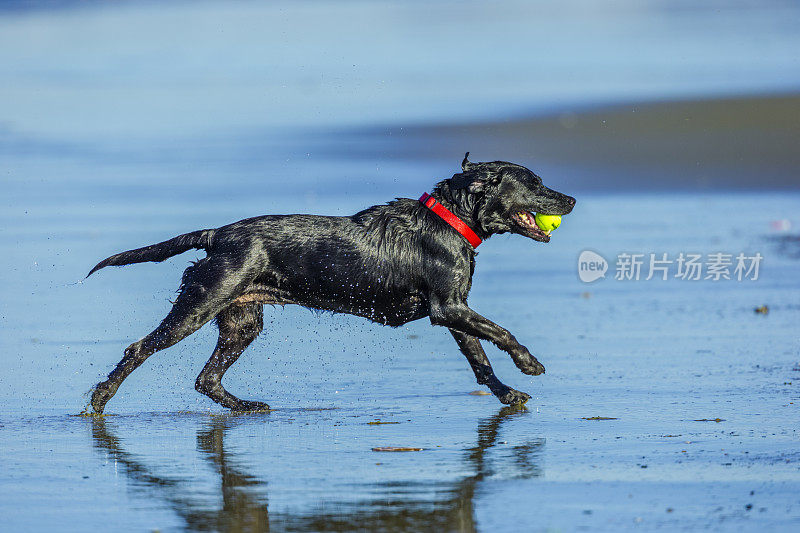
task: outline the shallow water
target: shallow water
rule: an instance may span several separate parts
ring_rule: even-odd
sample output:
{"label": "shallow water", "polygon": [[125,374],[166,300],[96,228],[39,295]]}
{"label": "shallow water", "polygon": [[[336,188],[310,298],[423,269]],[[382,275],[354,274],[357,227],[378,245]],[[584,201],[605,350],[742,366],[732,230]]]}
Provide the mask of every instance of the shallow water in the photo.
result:
{"label": "shallow water", "polygon": [[[636,194],[634,177],[598,165],[591,178],[608,182],[608,195],[571,189],[570,167],[549,166],[545,183],[578,196],[578,205],[546,246],[511,236],[496,236],[481,246],[470,304],[511,331],[547,366],[547,375],[533,378],[520,374],[506,355],[486,347],[501,380],[534,396],[524,409],[505,409],[491,396],[471,395],[479,386],[448,333],[424,320],[393,330],[347,316],[267,307],[265,331],[227,375],[225,385],[236,395],[270,402],[273,412],[232,416],[193,390],[194,379],[217,340],[210,324],[176,346],[154,356],[127,380],[102,418],[80,417],[88,390],[115,365],[126,345],[150,331],[168,311],[183,269],[201,254],[189,253],[165,262],[104,270],[83,281],[88,268],[111,253],[258,214],[304,212],[341,215],[400,196],[414,198],[456,169],[460,153],[449,162],[380,155],[385,137],[347,153],[347,138],[331,132],[357,126],[469,120],[574,104],[747,91],[768,92],[797,87],[795,6],[777,3],[771,11],[745,4],[656,8],[623,1],[606,13],[579,1],[560,11],[507,1],[505,10],[437,4],[420,20],[418,5],[313,3],[125,3],[120,9],[60,2],[66,9],[8,9],[0,14],[2,205],[0,212],[0,516],[7,531],[104,529],[217,531],[482,530],[524,531],[662,529],[792,531],[800,527],[800,453],[797,406],[800,371],[798,245],[800,193]],[[761,253],[764,257],[758,281],[615,281],[613,258],[620,253]],[[577,255],[588,248],[613,261],[606,279],[587,285],[577,278]],[[375,46],[347,38],[329,47],[338,24],[363,26]],[[317,23],[308,40],[268,30]],[[487,31],[469,43],[458,41],[463,28],[484,24]],[[536,16],[541,49],[530,44],[527,21]],[[379,446],[420,447],[420,452],[373,452]],[[345,152],[308,151],[308,147],[338,145]],[[517,47],[496,44],[496,38],[513,34]]]}

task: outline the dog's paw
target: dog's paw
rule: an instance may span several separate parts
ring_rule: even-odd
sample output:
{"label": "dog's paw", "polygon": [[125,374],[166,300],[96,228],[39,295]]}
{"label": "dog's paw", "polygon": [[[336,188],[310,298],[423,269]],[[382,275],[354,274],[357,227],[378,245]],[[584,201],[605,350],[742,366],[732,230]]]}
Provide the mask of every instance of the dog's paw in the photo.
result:
{"label": "dog's paw", "polygon": [[240,400],[238,404],[230,410],[234,412],[251,412],[268,411],[271,409],[269,405],[265,403],[256,401]]}
{"label": "dog's paw", "polygon": [[509,405],[522,405],[526,403],[531,398],[528,394],[521,391],[516,390],[512,388],[508,388],[505,392],[497,396],[499,401],[504,404]]}
{"label": "dog's paw", "polygon": [[102,415],[106,404],[114,395],[116,389],[112,390],[107,384],[107,382],[101,382],[96,385],[90,390],[91,396],[89,403],[87,407],[87,413],[91,408],[91,414]]}
{"label": "dog's paw", "polygon": [[529,353],[525,353],[524,355],[512,357],[516,366],[525,374],[534,376],[544,374],[545,372],[545,367],[533,356]]}
{"label": "dog's paw", "polygon": [[525,374],[530,375],[537,376],[545,373],[545,368],[539,361],[534,359],[533,363],[527,364],[519,367],[521,371]]}

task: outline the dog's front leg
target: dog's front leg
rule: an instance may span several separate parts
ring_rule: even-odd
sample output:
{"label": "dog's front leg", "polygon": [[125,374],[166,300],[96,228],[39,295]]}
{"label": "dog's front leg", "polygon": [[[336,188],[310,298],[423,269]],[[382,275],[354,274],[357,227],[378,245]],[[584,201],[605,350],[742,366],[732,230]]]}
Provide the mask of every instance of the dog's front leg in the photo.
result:
{"label": "dog's front leg", "polygon": [[474,337],[453,329],[449,330],[458,344],[460,351],[464,354],[473,370],[479,384],[487,385],[494,395],[498,398],[501,403],[510,405],[523,404],[530,399],[529,395],[521,391],[516,390],[503,384],[496,376],[478,338]]}
{"label": "dog's front leg", "polygon": [[544,366],[530,353],[526,347],[520,344],[510,332],[487,319],[471,309],[464,302],[438,302],[434,300],[431,305],[430,316],[431,323],[435,325],[441,325],[493,343],[511,356],[516,366],[524,373],[530,375],[539,375],[545,372]]}

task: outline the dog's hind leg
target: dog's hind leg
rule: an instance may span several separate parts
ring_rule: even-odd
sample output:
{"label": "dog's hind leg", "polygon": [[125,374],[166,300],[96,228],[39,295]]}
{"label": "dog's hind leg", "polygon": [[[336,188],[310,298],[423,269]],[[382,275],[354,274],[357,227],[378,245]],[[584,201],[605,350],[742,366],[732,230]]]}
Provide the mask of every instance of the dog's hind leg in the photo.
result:
{"label": "dog's hind leg", "polygon": [[478,339],[474,337],[450,328],[450,332],[458,344],[460,351],[464,354],[473,370],[479,384],[486,385],[502,404],[523,404],[530,399],[529,395],[505,385],[497,378],[485,353]]}
{"label": "dog's hind leg", "polygon": [[221,405],[235,411],[252,411],[269,410],[269,405],[261,402],[242,400],[226,391],[221,383],[223,375],[237,360],[250,343],[256,338],[263,328],[263,305],[258,303],[232,305],[226,308],[217,315],[216,320],[219,330],[219,337],[217,345],[211,357],[197,378],[195,389]]}
{"label": "dog's hind leg", "polygon": [[93,388],[90,403],[93,413],[102,414],[106,404],[114,395],[123,381],[151,355],[156,352],[170,347],[197,330],[220,312],[227,304],[239,288],[225,274],[230,272],[230,265],[223,262],[215,263],[206,258],[187,270],[184,274],[181,291],[172,309],[156,329],[140,340],[132,344],[125,350],[123,358],[109,374],[107,380],[99,383]]}

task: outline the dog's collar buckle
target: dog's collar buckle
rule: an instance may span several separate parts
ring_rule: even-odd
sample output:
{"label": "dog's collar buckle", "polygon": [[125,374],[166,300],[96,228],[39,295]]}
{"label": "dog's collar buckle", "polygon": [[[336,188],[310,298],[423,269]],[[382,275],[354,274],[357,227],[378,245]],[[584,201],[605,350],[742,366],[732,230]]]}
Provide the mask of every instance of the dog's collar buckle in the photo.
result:
{"label": "dog's collar buckle", "polygon": [[450,211],[429,194],[423,193],[419,200],[422,204],[441,218],[465,238],[470,244],[474,248],[481,244],[482,240],[472,229],[457,216]]}

